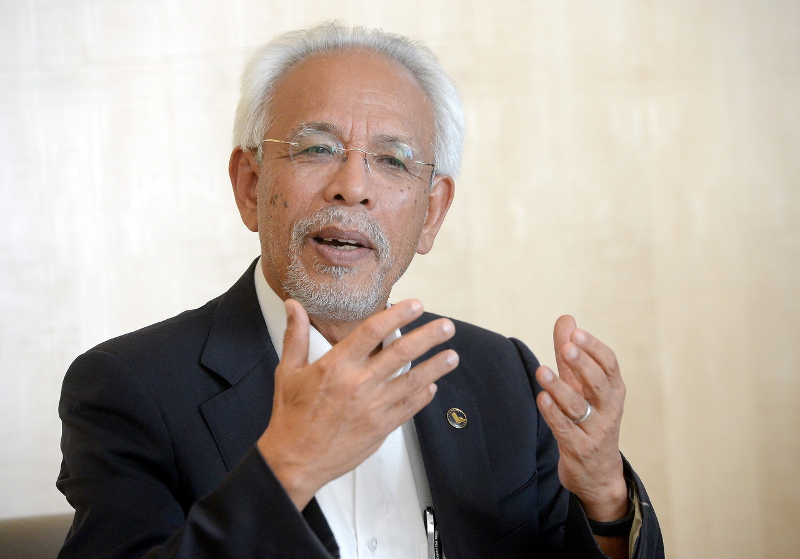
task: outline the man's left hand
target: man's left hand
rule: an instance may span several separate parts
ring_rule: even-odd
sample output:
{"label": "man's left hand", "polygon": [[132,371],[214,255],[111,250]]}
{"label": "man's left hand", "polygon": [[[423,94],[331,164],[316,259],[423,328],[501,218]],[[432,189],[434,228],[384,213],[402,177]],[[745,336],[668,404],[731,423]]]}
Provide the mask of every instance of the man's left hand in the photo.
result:
{"label": "man's left hand", "polygon": [[539,367],[536,372],[537,379],[544,390],[538,395],[537,402],[541,413],[553,432],[559,446],[560,456],[558,470],[562,485],[579,498],[588,517],[599,522],[613,521],[625,516],[628,506],[627,488],[623,475],[623,466],[619,448],[619,433],[626,391],[614,352],[587,332],[577,328],[574,319],[569,315],[558,318],[554,330],[554,344],[559,375],[557,376],[546,366]]}

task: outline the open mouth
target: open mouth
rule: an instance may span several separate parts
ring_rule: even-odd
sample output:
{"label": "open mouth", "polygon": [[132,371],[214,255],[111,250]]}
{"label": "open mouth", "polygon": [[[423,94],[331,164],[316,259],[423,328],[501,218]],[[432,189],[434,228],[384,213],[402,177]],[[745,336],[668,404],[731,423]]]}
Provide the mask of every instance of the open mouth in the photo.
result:
{"label": "open mouth", "polygon": [[333,225],[329,225],[320,229],[311,234],[313,241],[322,247],[329,247],[338,251],[345,252],[356,251],[359,249],[365,249],[369,250],[373,249],[373,244],[367,235],[357,230],[350,230]]}
{"label": "open mouth", "polygon": [[329,246],[339,250],[348,251],[360,248],[369,248],[359,242],[354,240],[337,238],[332,238],[314,237],[315,241],[320,244]]}
{"label": "open mouth", "polygon": [[362,212],[355,213],[332,206],[327,206],[298,221],[292,229],[292,244],[299,250],[308,247],[312,252],[308,255],[313,257],[315,265],[353,267],[365,266],[373,259],[379,263],[390,261],[389,243],[386,234],[374,217]]}

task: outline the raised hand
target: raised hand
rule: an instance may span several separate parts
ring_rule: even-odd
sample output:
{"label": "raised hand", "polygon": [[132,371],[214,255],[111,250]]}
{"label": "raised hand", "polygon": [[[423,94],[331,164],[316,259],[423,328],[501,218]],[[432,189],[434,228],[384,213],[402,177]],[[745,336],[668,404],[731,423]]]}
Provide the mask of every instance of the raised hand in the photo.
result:
{"label": "raised hand", "polygon": [[589,518],[601,522],[616,520],[624,516],[628,506],[627,490],[619,447],[619,433],[626,390],[614,352],[587,332],[576,327],[575,320],[570,316],[561,316],[553,329],[558,377],[545,365],[536,371],[537,379],[544,390],[539,394],[537,402],[543,416],[553,432],[560,450],[559,476],[563,486],[578,496]]}
{"label": "raised hand", "polygon": [[434,382],[457,366],[459,356],[452,350],[443,351],[413,368],[406,374],[393,378],[395,372],[433,347],[451,338],[455,331],[453,323],[445,318],[432,321],[404,335],[385,348],[379,346],[389,333],[422,315],[422,304],[415,300],[403,301],[369,318],[315,363],[308,364],[309,318],[302,306],[291,298],[286,302],[287,320],[282,359],[275,373],[275,389],[272,415],[268,426],[258,442],[258,448],[299,510],[303,509],[320,487],[354,468],[375,451],[390,433],[431,401],[436,391]]}

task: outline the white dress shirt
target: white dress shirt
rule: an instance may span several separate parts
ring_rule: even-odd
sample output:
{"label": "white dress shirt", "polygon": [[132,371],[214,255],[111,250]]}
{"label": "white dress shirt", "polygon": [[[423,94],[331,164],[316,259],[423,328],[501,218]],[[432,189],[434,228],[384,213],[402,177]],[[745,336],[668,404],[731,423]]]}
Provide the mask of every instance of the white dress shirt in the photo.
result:
{"label": "white dress shirt", "polygon": [[[353,470],[323,486],[316,494],[316,498],[338,543],[342,559],[364,559],[368,558],[427,559],[427,544],[423,515],[424,508],[431,505],[430,494],[414,425],[411,419],[390,434],[377,451]],[[265,279],[260,260],[255,269],[255,285],[259,303],[271,338],[280,359],[282,354],[286,315],[283,301],[274,293]],[[308,363],[316,361],[331,349],[330,343],[312,326],[310,330]],[[383,341],[384,347],[402,335],[398,329]],[[409,362],[396,374],[403,374],[411,368]]]}

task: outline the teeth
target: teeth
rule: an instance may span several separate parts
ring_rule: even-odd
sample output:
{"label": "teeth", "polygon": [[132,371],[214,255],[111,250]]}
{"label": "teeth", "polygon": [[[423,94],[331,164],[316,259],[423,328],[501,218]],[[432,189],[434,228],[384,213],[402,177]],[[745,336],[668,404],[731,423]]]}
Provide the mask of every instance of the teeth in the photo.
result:
{"label": "teeth", "polygon": [[333,238],[324,238],[323,240],[327,242],[332,242],[334,241],[345,244],[355,245],[359,244],[356,241],[343,239]]}
{"label": "teeth", "polygon": [[348,251],[355,250],[361,246],[357,241],[350,240],[346,239],[332,238],[322,238],[322,241],[326,243],[333,248],[335,248],[338,250]]}

